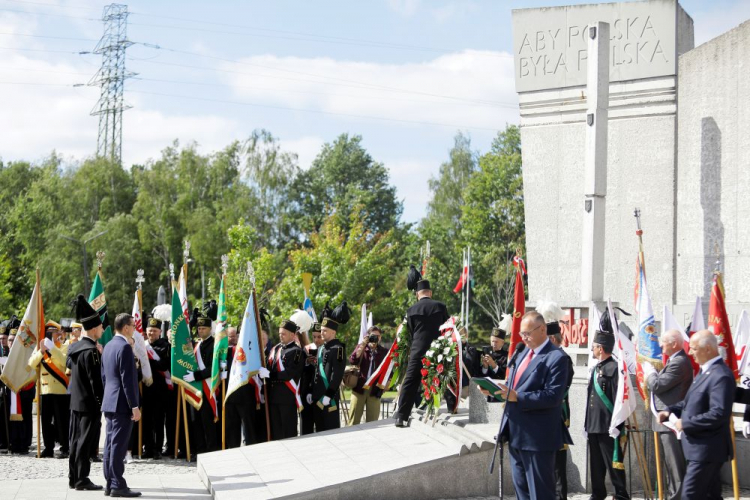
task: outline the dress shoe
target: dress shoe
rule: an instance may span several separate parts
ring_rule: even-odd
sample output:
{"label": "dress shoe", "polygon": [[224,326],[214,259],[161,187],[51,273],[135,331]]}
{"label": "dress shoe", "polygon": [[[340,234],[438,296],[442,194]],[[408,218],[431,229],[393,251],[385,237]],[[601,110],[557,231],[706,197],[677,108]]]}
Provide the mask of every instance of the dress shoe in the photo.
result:
{"label": "dress shoe", "polygon": [[88,483],[80,484],[82,485],[78,485],[74,488],[78,491],[98,491],[103,489],[103,486],[99,485],[97,485],[89,481]]}
{"label": "dress shoe", "polygon": [[162,454],[157,451],[153,453],[153,459],[156,460],[161,460],[162,458]]}
{"label": "dress shoe", "polygon": [[104,492],[104,496],[110,496],[111,492],[111,490],[107,488],[105,488]]}
{"label": "dress shoe", "polygon": [[65,459],[69,458],[69,453],[66,451],[61,451],[56,458],[59,459]]}
{"label": "dress shoe", "polygon": [[157,452],[146,452],[142,454],[140,458],[143,459],[153,459],[155,454],[155,453],[159,453]]}
{"label": "dress shoe", "polygon": [[402,428],[406,427],[406,423],[404,420],[400,418],[396,418],[395,426],[401,428]]}
{"label": "dress shoe", "polygon": [[41,452],[40,457],[41,458],[53,458],[54,456],[54,451],[45,449],[45,450]]}
{"label": "dress shoe", "polygon": [[141,492],[134,491],[128,488],[125,488],[117,490],[114,489],[110,491],[110,497],[137,497],[141,496]]}
{"label": "dress shoe", "polygon": [[91,457],[90,460],[93,463],[101,463],[102,461],[102,459],[97,456],[95,457]]}

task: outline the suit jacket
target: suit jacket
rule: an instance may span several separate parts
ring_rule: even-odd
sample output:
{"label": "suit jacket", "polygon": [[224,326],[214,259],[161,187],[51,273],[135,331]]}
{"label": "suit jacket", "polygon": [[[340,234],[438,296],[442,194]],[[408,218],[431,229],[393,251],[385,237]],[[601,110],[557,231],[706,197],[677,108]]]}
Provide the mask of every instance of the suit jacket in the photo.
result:
{"label": "suit jacket", "polygon": [[[693,381],[693,371],[691,363],[687,355],[683,350],[679,350],[667,363],[667,364],[660,372],[652,374],[646,381],[648,388],[654,395],[655,404],[658,411],[666,410],[670,405],[674,405],[683,400]],[[657,432],[671,432],[654,418],[653,421],[653,430]]]}
{"label": "suit jacket", "polygon": [[744,422],[750,422],[750,390],[742,387],[737,387],[735,394],[735,402],[745,404],[745,410],[743,418]]}
{"label": "suit jacket", "polygon": [[96,342],[83,335],[80,340],[69,347],[66,365],[70,371],[69,384],[69,392],[71,396],[70,409],[79,412],[100,412],[103,398],[103,389],[101,369],[101,356],[96,346]]}
{"label": "suit jacket", "polygon": [[104,385],[104,395],[102,403],[102,412],[107,412],[125,414],[131,414],[133,408],[139,407],[138,390],[138,379],[134,353],[128,342],[124,337],[116,335],[105,347],[102,357],[102,381]]}
{"label": "suit jacket", "polygon": [[[517,393],[517,402],[507,403],[501,429],[501,435],[512,447],[527,451],[540,451],[553,452],[562,448],[564,444],[573,444],[570,436],[561,419],[562,405],[568,378],[568,363],[562,350],[548,342],[532,359],[521,376],[515,389]],[[520,356],[515,359],[508,381],[514,380],[516,371],[529,351],[525,349]]]}
{"label": "suit jacket", "polygon": [[[269,385],[269,403],[273,405],[283,405],[296,407],[296,396],[285,382],[292,381],[299,384],[307,356],[305,352],[294,342],[292,342],[283,346],[280,342],[273,348],[269,357],[268,367],[270,374],[268,381]],[[280,367],[279,359],[283,365],[283,371],[280,371]]]}
{"label": "suit jacket", "polygon": [[733,452],[729,425],[731,417],[736,385],[732,371],[720,360],[711,365],[705,373],[699,372],[689,389],[683,401],[669,407],[669,411],[682,419],[683,432],[682,445],[686,460],[701,462],[725,462],[733,456]]}
{"label": "suit jacket", "polygon": [[418,350],[429,345],[434,340],[438,338],[440,332],[438,328],[450,318],[444,303],[425,297],[418,301],[407,310],[407,325],[412,336],[412,350]]}

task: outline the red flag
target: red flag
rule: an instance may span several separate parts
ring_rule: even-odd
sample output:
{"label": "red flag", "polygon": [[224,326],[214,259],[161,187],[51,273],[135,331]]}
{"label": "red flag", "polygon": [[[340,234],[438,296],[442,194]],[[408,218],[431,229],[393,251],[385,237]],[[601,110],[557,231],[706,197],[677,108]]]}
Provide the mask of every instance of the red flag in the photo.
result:
{"label": "red flag", "polygon": [[454,293],[458,293],[462,291],[464,287],[468,280],[468,267],[465,262],[462,272],[456,285],[454,288]]}
{"label": "red flag", "polygon": [[729,322],[725,306],[724,291],[721,274],[717,272],[714,276],[709,306],[708,328],[717,338],[720,350],[723,358],[727,365],[733,372],[736,379],[740,378],[739,377],[737,358],[730,329]]}
{"label": "red flag", "polygon": [[[514,265],[516,268],[516,273],[514,299],[514,307],[511,330],[511,336],[508,357],[509,360],[513,355],[517,345],[522,341],[520,334],[521,322],[522,317],[525,313],[525,294],[524,289],[523,276],[526,272],[524,261],[518,255],[514,259]],[[506,378],[509,373],[506,370]]]}

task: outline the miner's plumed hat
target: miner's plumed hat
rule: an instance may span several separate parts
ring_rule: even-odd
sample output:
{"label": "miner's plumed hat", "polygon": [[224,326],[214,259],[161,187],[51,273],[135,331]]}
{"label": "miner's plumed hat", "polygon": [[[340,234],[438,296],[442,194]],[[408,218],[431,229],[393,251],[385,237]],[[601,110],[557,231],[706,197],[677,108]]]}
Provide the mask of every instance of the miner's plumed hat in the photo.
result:
{"label": "miner's plumed hat", "polygon": [[429,280],[423,279],[421,274],[414,265],[411,265],[407,277],[407,288],[411,291],[431,290]]}
{"label": "miner's plumed hat", "polygon": [[506,338],[507,332],[499,327],[493,327],[492,329],[491,336],[499,339],[503,339],[504,340]]}
{"label": "miner's plumed hat", "polygon": [[71,304],[76,316],[77,321],[80,322],[85,330],[90,330],[102,325],[102,321],[98,313],[85,298],[83,294],[79,294]]}
{"label": "miner's plumed hat", "polygon": [[152,328],[156,328],[161,329],[162,327],[162,321],[155,317],[150,317],[147,322],[147,327]]}
{"label": "miner's plumed hat", "polygon": [[213,321],[216,321],[218,316],[218,306],[216,300],[211,299],[210,301],[204,301],[203,306],[203,310],[202,315],[209,318]]}
{"label": "miner's plumed hat", "polygon": [[337,331],[339,326],[340,325],[345,324],[349,321],[351,313],[349,309],[346,301],[342,301],[342,303],[334,309],[332,310],[327,302],[324,308],[322,316],[321,327],[325,327]]}
{"label": "miner's plumed hat", "polygon": [[212,325],[212,321],[210,317],[206,316],[202,313],[197,316],[196,321],[196,326],[199,327],[209,327],[209,329]]}
{"label": "miner's plumed hat", "polygon": [[597,331],[593,339],[593,343],[598,344],[605,348],[605,350],[611,352],[614,347],[615,342],[615,338],[613,333],[605,331]]}
{"label": "miner's plumed hat", "polygon": [[292,333],[296,333],[299,329],[298,325],[293,321],[289,320],[283,320],[280,325],[280,329],[281,328],[288,331]]}

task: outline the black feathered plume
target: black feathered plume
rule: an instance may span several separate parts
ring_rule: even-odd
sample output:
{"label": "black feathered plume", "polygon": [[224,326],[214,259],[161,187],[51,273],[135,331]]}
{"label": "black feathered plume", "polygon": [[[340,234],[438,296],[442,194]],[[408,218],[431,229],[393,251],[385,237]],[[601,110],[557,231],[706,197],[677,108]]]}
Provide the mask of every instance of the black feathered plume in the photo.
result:
{"label": "black feathered plume", "polygon": [[407,282],[407,288],[411,291],[416,290],[417,283],[423,279],[420,273],[413,264],[408,271]]}
{"label": "black feathered plume", "polygon": [[332,317],[333,311],[331,310],[329,302],[326,302],[326,303],[323,309],[320,317],[322,318],[326,318],[327,317],[333,319]]}
{"label": "black feathered plume", "polygon": [[340,305],[336,307],[328,317],[336,322],[341,325],[346,324],[349,320],[351,316],[351,312],[348,306],[346,301],[342,301]]}
{"label": "black feathered plume", "polygon": [[611,323],[609,311],[609,307],[607,307],[600,317],[599,331],[611,333],[614,334],[614,329]]}
{"label": "black feathered plume", "polygon": [[270,315],[267,309],[261,307],[259,310],[259,314],[261,326],[262,330],[264,328],[269,333],[271,329],[270,326]]}
{"label": "black feathered plume", "polygon": [[203,315],[210,318],[213,321],[217,321],[218,313],[218,306],[216,300],[212,300],[204,302],[203,307]]}
{"label": "black feathered plume", "polygon": [[198,307],[195,307],[192,312],[190,316],[189,327],[191,331],[192,329],[196,327],[197,323],[198,316],[200,315],[200,311]]}

